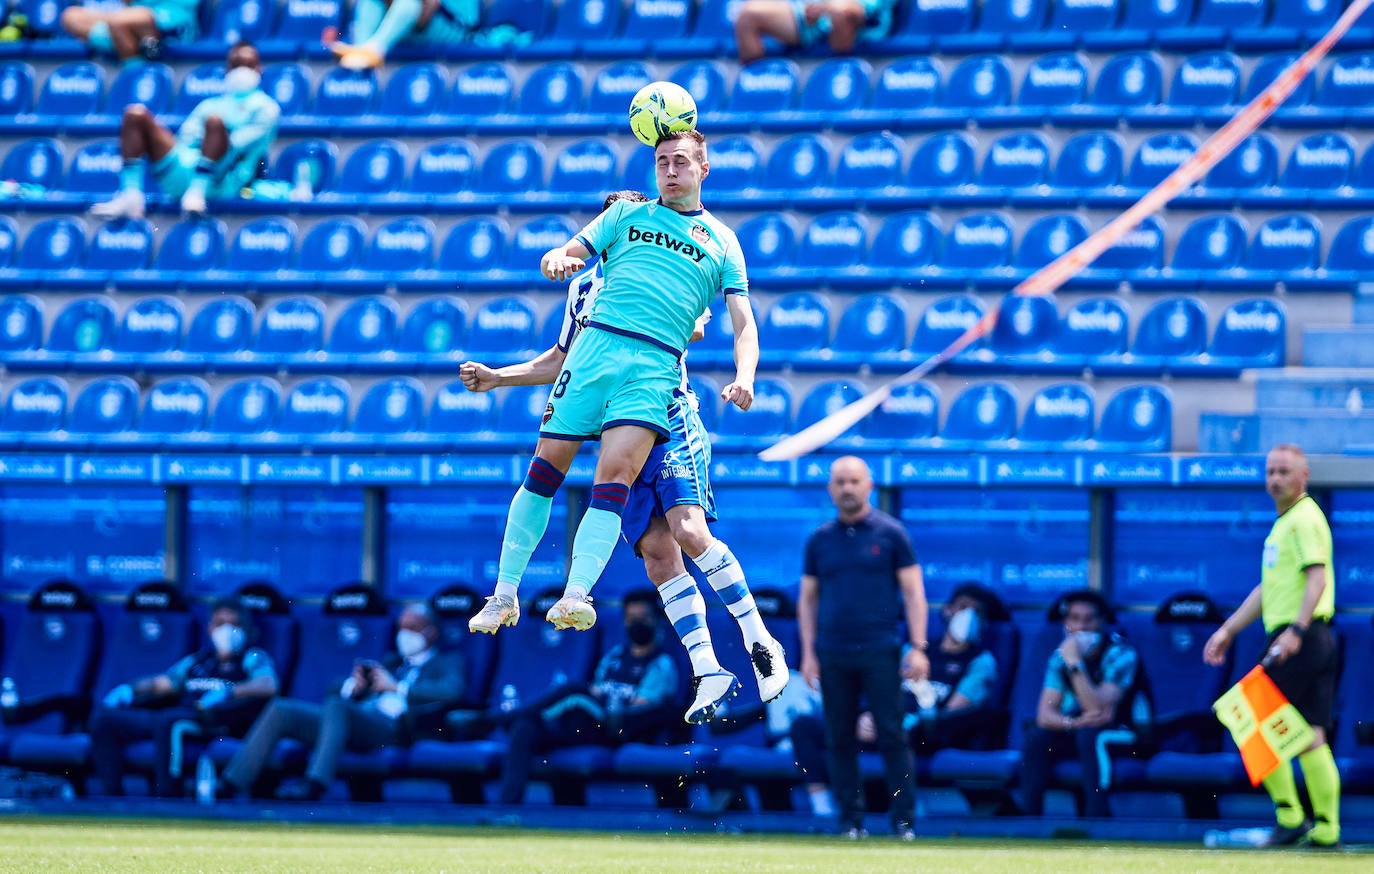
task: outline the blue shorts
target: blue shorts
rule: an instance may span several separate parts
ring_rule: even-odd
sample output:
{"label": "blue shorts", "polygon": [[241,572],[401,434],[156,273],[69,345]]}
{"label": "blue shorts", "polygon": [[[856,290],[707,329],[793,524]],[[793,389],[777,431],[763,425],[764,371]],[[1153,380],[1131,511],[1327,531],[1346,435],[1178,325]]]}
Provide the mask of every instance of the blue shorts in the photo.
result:
{"label": "blue shorts", "polygon": [[[152,166],[152,175],[162,193],[171,198],[179,198],[187,191],[195,174],[196,167],[201,157],[200,152],[179,141],[166,155]],[[258,167],[254,164],[250,166],[245,165],[237,172],[231,172],[221,179],[213,180],[208,187],[206,196],[212,199],[226,199],[239,197],[242,188],[251,183]]]}
{"label": "blue shorts", "polygon": [[669,441],[653,450],[632,487],[622,519],[622,535],[638,552],[637,543],[647,530],[653,518],[665,516],[667,509],[679,505],[700,506],[704,511],[708,522],[716,521],[714,499],[709,478],[711,447],[706,430],[696,410],[686,403],[677,402],[669,412]]}

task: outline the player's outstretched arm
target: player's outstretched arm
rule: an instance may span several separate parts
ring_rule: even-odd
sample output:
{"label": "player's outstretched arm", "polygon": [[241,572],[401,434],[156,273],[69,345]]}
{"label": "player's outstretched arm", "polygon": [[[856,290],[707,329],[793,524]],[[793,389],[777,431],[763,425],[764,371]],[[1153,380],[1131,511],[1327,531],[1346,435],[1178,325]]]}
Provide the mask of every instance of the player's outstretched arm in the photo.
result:
{"label": "player's outstretched arm", "polygon": [[592,254],[579,240],[574,239],[560,247],[550,250],[542,257],[540,266],[541,272],[546,278],[553,281],[564,282],[572,278],[585,267],[585,260]]}
{"label": "player's outstretched arm", "polygon": [[467,389],[473,392],[484,392],[502,386],[548,385],[554,382],[566,359],[566,353],[554,345],[529,362],[494,369],[478,362],[465,362],[460,368],[460,378]]}
{"label": "player's outstretched arm", "polygon": [[759,343],[757,327],[747,295],[731,294],[726,296],[727,309],[731,318],[734,334],[734,356],[736,367],[735,380],[723,389],[721,395],[722,399],[735,404],[742,410],[749,410],[754,398],[754,383],[759,357]]}

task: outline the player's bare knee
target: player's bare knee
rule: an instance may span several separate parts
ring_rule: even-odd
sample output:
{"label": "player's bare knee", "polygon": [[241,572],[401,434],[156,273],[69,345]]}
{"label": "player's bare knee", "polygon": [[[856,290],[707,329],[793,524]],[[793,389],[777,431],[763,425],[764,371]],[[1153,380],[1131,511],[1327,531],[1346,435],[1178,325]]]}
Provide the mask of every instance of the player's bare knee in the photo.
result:
{"label": "player's bare knee", "polygon": [[140,103],[134,103],[125,107],[122,117],[122,124],[143,128],[155,121],[154,117],[151,111],[144,105]]}
{"label": "player's bare knee", "polygon": [[684,552],[693,557],[701,555],[709,548],[714,539],[703,517],[697,514],[675,514],[668,520],[676,544]]}
{"label": "player's bare knee", "polygon": [[204,121],[204,125],[206,134],[214,133],[219,134],[227,133],[227,128],[222,118],[217,115],[207,115]]}

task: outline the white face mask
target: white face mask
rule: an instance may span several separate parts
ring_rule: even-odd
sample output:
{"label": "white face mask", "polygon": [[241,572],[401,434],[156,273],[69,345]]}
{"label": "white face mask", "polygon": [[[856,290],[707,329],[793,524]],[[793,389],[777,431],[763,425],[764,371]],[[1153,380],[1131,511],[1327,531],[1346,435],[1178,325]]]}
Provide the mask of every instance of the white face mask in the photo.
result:
{"label": "white face mask", "polygon": [[396,634],[395,644],[398,652],[403,658],[409,658],[425,650],[428,646],[428,641],[424,634],[408,629],[400,629]]}
{"label": "white face mask", "polygon": [[950,636],[955,642],[960,644],[976,642],[979,638],[981,621],[977,611],[971,608],[965,608],[954,615],[949,621],[947,630]]}
{"label": "white face mask", "polygon": [[234,95],[245,95],[257,89],[261,80],[261,74],[253,68],[241,66],[229,70],[224,77],[224,88],[226,93]]}
{"label": "white face mask", "polygon": [[222,656],[228,656],[238,653],[244,644],[246,636],[242,628],[231,624],[224,624],[216,627],[210,632],[211,640],[217,653]]}
{"label": "white face mask", "polygon": [[1092,652],[1100,644],[1102,637],[1101,632],[1091,631],[1076,631],[1072,635],[1081,656],[1086,656]]}

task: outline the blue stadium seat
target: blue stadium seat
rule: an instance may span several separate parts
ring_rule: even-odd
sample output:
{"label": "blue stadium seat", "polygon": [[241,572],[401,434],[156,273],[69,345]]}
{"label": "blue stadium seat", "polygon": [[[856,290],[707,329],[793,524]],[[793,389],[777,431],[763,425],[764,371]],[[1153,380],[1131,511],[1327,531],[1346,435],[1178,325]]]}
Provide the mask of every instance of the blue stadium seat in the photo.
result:
{"label": "blue stadium seat", "polygon": [[[1102,66],[1092,92],[1091,103],[1094,107],[1104,108],[1117,113],[1138,111],[1162,103],[1163,77],[1161,61],[1158,56],[1150,52],[1131,52],[1114,56]],[[1128,13],[1133,5],[1137,4],[1128,4]]]}
{"label": "blue stadium seat", "polygon": [[[918,320],[911,349],[919,359],[941,352],[985,315],[985,307],[979,299],[969,294],[955,294],[938,299],[926,307]],[[956,361],[960,360],[983,346],[983,341],[979,340],[966,349]]]}
{"label": "blue stadium seat", "polygon": [[[852,380],[834,379],[819,382],[813,385],[801,402],[793,429],[799,431],[819,421],[827,416],[860,399],[867,393],[863,385]],[[862,423],[857,423],[836,438],[836,445],[843,446],[846,442],[858,437]]]}
{"label": "blue stadium seat", "polygon": [[928,444],[937,436],[939,428],[940,394],[937,387],[923,381],[899,386],[893,389],[890,396],[868,418],[864,434],[869,441],[890,441],[891,445],[903,448]]}
{"label": "blue stadium seat", "polygon": [[251,221],[241,226],[230,244],[225,268],[246,283],[282,288],[303,282],[299,271],[290,270],[298,238],[298,229],[294,222],[284,217],[270,216]]}
{"label": "blue stadium seat", "polygon": [[[1338,762],[1344,790],[1351,793],[1367,792],[1374,783],[1374,735],[1374,709],[1360,684],[1361,670],[1343,670],[1337,687],[1336,707],[1341,716],[1338,721],[1333,747],[1341,756]],[[1338,630],[1342,645],[1342,658],[1346,665],[1365,665],[1374,654],[1374,635],[1369,617],[1352,613],[1341,616],[1338,621]]]}
{"label": "blue stadium seat", "polygon": [[1116,29],[1120,20],[1123,8],[1128,5],[1127,0],[1106,0],[1106,2],[1074,3],[1058,2],[1050,7],[1049,30],[1064,31],[1080,39],[1086,34],[1110,32]]}
{"label": "blue stadium seat", "polygon": [[380,296],[367,296],[351,302],[335,319],[331,328],[327,348],[330,364],[341,364],[350,369],[366,364],[366,358],[391,352],[395,347],[399,308],[393,300]]}
{"label": "blue stadium seat", "polygon": [[325,309],[318,299],[303,296],[278,299],[264,310],[253,348],[257,356],[301,356],[324,349]]}
{"label": "blue stadium seat", "polygon": [[0,354],[35,350],[42,344],[44,330],[43,305],[39,298],[28,294],[6,294],[0,301]]}
{"label": "blue stadium seat", "polygon": [[165,114],[171,107],[174,96],[171,70],[167,65],[160,63],[147,63],[122,68],[111,85],[104,104],[104,114],[119,119],[127,106],[140,103],[156,116]]}
{"label": "blue stadium seat", "polygon": [[195,648],[197,641],[197,621],[190,611],[181,590],[162,580],[140,584],[131,591],[106,634],[98,672],[91,692],[97,701],[119,684],[139,678],[158,675]]}
{"label": "blue stadium seat", "polygon": [[769,158],[763,182],[764,187],[801,194],[809,189],[826,186],[830,181],[830,169],[831,157],[826,143],[819,136],[807,133],[795,135],[775,145]]}
{"label": "blue stadium seat", "polygon": [[736,228],[736,235],[747,262],[750,266],[751,279],[764,280],[769,273],[793,265],[796,240],[796,232],[788,218],[780,213],[762,213],[744,222]]}
{"label": "blue stadium seat", "polygon": [[540,428],[549,399],[549,386],[519,386],[503,391],[494,430],[506,440],[515,443],[532,443]]}
{"label": "blue stadium seat", "polygon": [[[723,300],[717,300],[709,306],[712,317],[704,327],[704,337],[690,346],[690,355],[693,369],[720,369],[733,367],[733,343],[734,339],[732,322]],[[750,302],[751,311],[758,315],[758,309]]]}
{"label": "blue stadium seat", "polygon": [[[1017,99],[1017,106],[1039,114],[1052,110],[1086,103],[1088,92],[1088,71],[1082,59],[1076,53],[1064,52],[1036,58],[1027,68]],[[1061,3],[1055,6],[1056,12],[1065,8]]]}
{"label": "blue stadium seat", "polygon": [[1330,245],[1325,266],[1327,274],[1352,282],[1363,281],[1363,277],[1370,275],[1369,271],[1374,270],[1374,216],[1367,215],[1350,219],[1337,232]]}
{"label": "blue stadium seat", "polygon": [[455,77],[451,101],[448,108],[449,115],[476,118],[507,115],[511,112],[514,85],[510,72],[504,64],[489,62],[468,66],[460,70]]}
{"label": "blue stadium seat", "polygon": [[1301,206],[1310,201],[1315,205],[1338,208],[1344,198],[1336,190],[1348,184],[1356,164],[1354,143],[1349,136],[1336,132],[1311,134],[1295,144],[1278,182],[1279,187],[1286,190]]}
{"label": "blue stadium seat", "polygon": [[31,33],[45,38],[57,43],[64,42],[56,36],[62,33],[60,18],[66,4],[63,0],[21,0],[17,5],[27,16]]}
{"label": "blue stadium seat", "polygon": [[222,438],[236,439],[243,436],[260,434],[271,428],[281,402],[281,387],[275,380],[263,377],[249,377],[225,386],[216,403],[209,430]]}
{"label": "blue stadium seat", "polygon": [[[1249,136],[1231,152],[1224,157],[1206,176],[1205,190],[1214,193],[1219,206],[1247,196],[1264,197],[1258,190],[1274,185],[1278,175],[1278,148],[1272,137],[1265,133],[1257,133]],[[1189,196],[1196,201],[1196,194],[1190,191]]]}
{"label": "blue stadium seat", "polygon": [[0,63],[0,113],[9,118],[29,113],[32,108],[33,96],[34,74],[32,66],[23,62],[10,60]]}
{"label": "blue stadium seat", "polygon": [[353,426],[354,433],[373,435],[407,435],[420,430],[424,417],[424,398],[423,387],[418,380],[408,377],[393,377],[374,384],[360,400]]}
{"label": "blue stadium seat", "polygon": [[[282,116],[288,117],[305,115],[311,102],[313,89],[311,76],[305,65],[295,62],[283,62],[268,65],[264,68],[260,88],[280,106]],[[183,94],[190,83],[186,81],[183,85]],[[222,90],[222,78],[219,86]]]}
{"label": "blue stadium seat", "polygon": [[[552,28],[547,33],[530,45],[521,49],[522,56],[544,58],[569,58],[584,52],[594,56],[618,56],[621,44],[617,37],[624,20],[624,3],[608,3],[603,0],[567,0],[556,7]],[[588,47],[589,35],[594,35],[595,48]],[[626,56],[635,56],[632,51]]]}
{"label": "blue stadium seat", "polygon": [[439,631],[439,647],[459,651],[464,658],[466,679],[460,706],[468,708],[484,707],[489,694],[492,675],[495,669],[498,651],[494,638],[489,637],[484,640],[469,632],[467,622],[483,602],[483,596],[472,587],[461,583],[450,583],[435,591],[428,599],[428,606],[435,616]]}
{"label": "blue stadium seat", "polygon": [[255,311],[253,305],[247,300],[241,297],[227,295],[217,297],[204,305],[193,318],[187,331],[183,348],[187,355],[209,358],[225,357],[248,350],[252,340]]}
{"label": "blue stadium seat", "polygon": [[1075,302],[1063,316],[1053,348],[1054,365],[1072,370],[1090,369],[1098,372],[1109,371],[1113,364],[1119,363],[1128,350],[1130,322],[1125,304],[1117,297],[1095,297]]}
{"label": "blue stadium seat", "polygon": [[1210,51],[1199,53],[1184,59],[1175,72],[1169,90],[1167,105],[1182,118],[1208,119],[1219,117],[1212,114],[1236,104],[1241,92],[1241,72],[1239,59],[1230,51]]}
{"label": "blue stadium seat", "polygon": [[[173,106],[173,114],[183,117],[187,115],[200,103],[207,98],[221,94],[223,90],[224,63],[221,59],[215,62],[200,65],[188,71],[184,75]],[[263,72],[263,86],[268,85],[270,66]],[[271,95],[271,91],[264,87],[265,92]]]}
{"label": "blue stadium seat", "polygon": [[313,106],[314,114],[321,117],[341,119],[352,119],[372,113],[378,100],[379,88],[375,74],[371,71],[350,70],[340,67],[332,67],[320,79]]}
{"label": "blue stadium seat", "polygon": [[142,281],[149,287],[155,282],[158,287],[197,283],[218,290],[223,287],[215,278],[205,276],[206,272],[218,267],[224,254],[226,232],[225,223],[217,219],[200,217],[181,220],[166,231],[154,260],[157,275]]}
{"label": "blue stadium seat", "polygon": [[984,0],[981,7],[977,29],[983,33],[1000,34],[1008,48],[1037,48],[1056,47],[1072,44],[1073,33],[1059,34],[1046,26],[1050,3],[1046,0]]}
{"label": "blue stadium seat", "polygon": [[308,139],[291,143],[280,152],[273,165],[273,178],[294,183],[303,171],[301,165],[308,164],[312,190],[317,193],[332,187],[338,164],[338,149],[332,142],[316,139]]}
{"label": "blue stadium seat", "polygon": [[420,118],[442,113],[449,91],[449,80],[445,68],[437,63],[427,62],[418,62],[402,66],[391,75],[384,90],[378,111],[380,115],[407,118]]}
{"label": "blue stadium seat", "polygon": [[1049,264],[1087,238],[1088,232],[1081,219],[1070,213],[1059,213],[1044,216],[1036,220],[1024,233],[1015,257],[1015,267],[1036,270]]}
{"label": "blue stadium seat", "polygon": [[912,271],[931,267],[938,259],[942,241],[941,230],[930,214],[922,211],[907,211],[893,214],[886,218],[876,234],[870,252],[869,275],[876,281],[887,279],[894,283],[910,282]]}
{"label": "blue stadium seat", "polygon": [[798,110],[811,114],[818,121],[839,117],[865,106],[868,100],[869,84],[873,77],[873,71],[868,62],[860,58],[844,57],[826,59],[811,71],[801,95]]}
{"label": "blue stadium seat", "polygon": [[32,226],[20,249],[17,266],[37,284],[46,279],[57,279],[50,274],[76,269],[83,264],[86,245],[86,229],[84,223],[78,219],[64,216],[46,219]]}
{"label": "blue stadium seat", "polygon": [[689,387],[696,396],[698,401],[698,412],[705,428],[708,433],[714,434],[719,419],[720,399],[721,386],[713,379],[692,374],[689,377]]}
{"label": "blue stadium seat", "polygon": [[427,218],[411,216],[394,219],[377,228],[367,251],[364,263],[366,269],[379,272],[385,277],[383,283],[405,285],[409,272],[428,270],[433,264],[435,237],[434,224]]}
{"label": "blue stadium seat", "polygon": [[859,213],[848,211],[834,211],[815,216],[808,226],[797,249],[796,266],[808,276],[813,276],[817,282],[833,284],[840,287],[854,285],[846,279],[863,262],[866,255],[867,224]]}
{"label": "blue stadium seat", "polygon": [[1059,317],[1056,301],[1052,295],[1038,296],[1008,295],[1002,304],[990,337],[989,351],[996,360],[1004,365],[1032,367],[1039,361],[1051,357],[1050,352],[1058,339]]}
{"label": "blue stadium seat", "polygon": [[69,120],[98,113],[105,87],[104,73],[98,65],[89,61],[76,61],[65,64],[48,74],[40,91],[34,112],[46,125],[65,125]]}
{"label": "blue stadium seat", "polygon": [[685,63],[676,69],[669,77],[669,81],[680,84],[691,94],[698,109],[699,116],[720,111],[726,109],[728,94],[724,76],[717,64],[709,60],[696,60]]}
{"label": "blue stadium seat", "polygon": [[458,195],[470,188],[473,173],[477,165],[475,148],[469,140],[453,138],[429,143],[418,154],[408,187],[413,194],[436,198],[446,198]]}
{"label": "blue stadium seat", "polygon": [[1175,297],[1158,302],[1152,306],[1138,324],[1130,358],[1148,371],[1159,372],[1170,368],[1177,362],[1184,362],[1205,352],[1208,336],[1207,316],[1202,302],[1192,297]]}
{"label": "blue stadium seat", "polygon": [[1050,169],[1050,152],[1049,143],[1043,135],[1038,133],[1014,133],[1004,135],[993,141],[989,147],[977,179],[978,184],[986,187],[1019,188],[1041,185],[1048,180]]}
{"label": "blue stadium seat", "polygon": [[587,200],[588,195],[599,197],[616,188],[618,152],[603,139],[585,139],[572,142],[560,152],[554,162],[548,188],[555,194],[565,196],[569,206]]}
{"label": "blue stadium seat", "polygon": [[450,296],[440,296],[425,299],[414,307],[406,319],[399,336],[397,348],[398,356],[408,356],[408,360],[414,360],[418,366],[427,362],[439,363],[447,356],[460,349],[465,338],[465,328],[467,316],[467,305],[461,298]]}
{"label": "blue stadium seat", "polygon": [[108,300],[100,297],[86,297],[69,303],[57,316],[53,323],[46,346],[47,352],[69,354],[91,353],[109,348],[115,332],[116,318],[113,308]]}
{"label": "blue stadium seat", "polygon": [[281,6],[276,28],[271,38],[260,45],[260,50],[281,56],[298,56],[304,48],[319,45],[322,31],[327,27],[341,27],[344,17],[344,5],[342,0],[286,0]]}
{"label": "blue stadium seat", "polygon": [[1055,188],[1086,192],[1118,185],[1122,179],[1123,147],[1120,138],[1114,133],[1107,131],[1094,131],[1076,135],[1069,139],[1060,150],[1051,182]]}
{"label": "blue stadium seat", "polygon": [[304,613],[299,620],[299,654],[290,685],[292,698],[315,702],[323,700],[359,660],[380,660],[389,650],[394,625],[382,597],[373,587],[362,584],[350,584],[336,589],[326,596],[319,614]]}
{"label": "blue stadium seat", "polygon": [[[700,0],[689,34],[675,40],[662,49],[672,55],[691,58],[725,56],[733,55],[736,51],[733,28],[734,16],[738,8],[738,0]],[[675,77],[671,81],[682,82]]]}
{"label": "blue stadium seat", "polygon": [[1248,233],[1244,219],[1232,214],[1222,213],[1194,219],[1180,235],[1170,270],[1170,285],[1179,288],[1198,288],[1216,280],[1219,274],[1239,267],[1245,253]]}
{"label": "blue stadium seat", "polygon": [[659,78],[651,68],[639,61],[621,61],[604,68],[592,80],[587,106],[588,113],[619,117],[621,113],[626,112],[634,95],[644,86]]}
{"label": "blue stadium seat", "polygon": [[457,435],[461,438],[479,434],[495,434],[499,392],[476,393],[467,390],[460,380],[455,379],[438,389],[434,394],[429,415],[425,424],[426,431],[432,439],[441,440]]}
{"label": "blue stadium seat", "polygon": [[974,384],[964,389],[954,400],[948,412],[940,437],[940,445],[945,448],[967,450],[995,447],[1013,438],[1017,428],[1017,402],[1015,392],[1008,383],[988,381]]}
{"label": "blue stadium seat", "polygon": [[729,103],[729,110],[738,115],[748,115],[755,118],[761,113],[775,113],[793,108],[796,99],[800,74],[796,63],[786,59],[770,58],[761,60],[740,69],[732,88]]}
{"label": "blue stadium seat", "polygon": [[1247,279],[1267,285],[1279,282],[1298,284],[1305,273],[1310,273],[1320,266],[1320,252],[1322,240],[1321,224],[1315,216],[1304,213],[1289,213],[1271,218],[1262,223],[1256,232],[1246,253],[1244,267]]}
{"label": "blue stadium seat", "polygon": [[1207,369],[1234,372],[1247,368],[1281,367],[1285,360],[1286,326],[1286,309],[1280,301],[1265,296],[1237,302],[1226,309],[1219,320],[1206,355]]}
{"label": "blue stadium seat", "polygon": [[179,299],[168,296],[142,296],[132,303],[125,312],[113,345],[114,352],[128,356],[136,367],[145,356],[153,356],[174,351],[180,348],[184,317],[184,306]]}
{"label": "blue stadium seat", "polygon": [[329,219],[316,224],[306,235],[300,248],[299,269],[306,272],[336,273],[356,269],[361,265],[364,255],[366,227],[360,219],[351,216]]}
{"label": "blue stadium seat", "polygon": [[1316,105],[1335,110],[1343,110],[1359,113],[1374,104],[1374,52],[1355,52],[1336,56],[1327,69],[1315,99]]}
{"label": "blue stadium seat", "polygon": [[1275,34],[1268,35],[1268,40],[1260,39],[1258,32],[1268,14],[1270,4],[1262,0],[1197,0],[1197,9],[1191,27],[1201,36],[1209,36],[1219,40],[1230,38],[1234,40],[1242,36],[1258,41],[1262,48],[1277,37],[1282,45],[1282,38]]}
{"label": "blue stadium seat", "polygon": [[1193,135],[1184,133],[1162,133],[1151,136],[1139,145],[1127,172],[1126,185],[1134,188],[1149,189],[1155,186],[1196,153],[1199,144]]}
{"label": "blue stadium seat", "polygon": [[541,143],[533,139],[513,139],[499,142],[487,153],[474,187],[477,192],[485,194],[502,194],[506,200],[524,193],[541,191],[544,187],[544,174],[545,150]]}
{"label": "blue stadium seat", "polygon": [[755,401],[747,413],[740,411],[734,404],[728,404],[723,407],[717,428],[717,445],[724,447],[756,448],[761,441],[787,434],[790,429],[792,396],[790,386],[781,380],[764,377],[755,381]]}
{"label": "blue stadium seat", "polygon": [[[1252,71],[1240,100],[1240,104],[1249,104],[1278,79],[1282,72],[1299,57],[1291,52],[1267,56],[1261,60]],[[1274,118],[1277,123],[1283,124],[1294,110],[1307,107],[1313,98],[1315,76],[1308,75],[1302,78],[1292,93],[1279,107]],[[1305,111],[1302,116],[1309,119],[1313,117]]]}
{"label": "blue stadium seat", "polygon": [[322,376],[309,379],[295,386],[282,404],[274,431],[283,434],[297,435],[307,440],[331,436],[346,429],[350,402],[350,393],[348,384],[338,377]]}
{"label": "blue stadium seat", "polygon": [[69,431],[78,434],[114,435],[132,430],[137,419],[140,395],[137,384],[127,376],[109,376],[93,380],[84,387],[73,403],[68,427]]}
{"label": "blue stadium seat", "polygon": [[437,266],[441,271],[479,274],[499,268],[506,263],[505,253],[506,241],[510,234],[510,229],[504,220],[493,216],[476,216],[459,222],[450,231],[441,249]]}
{"label": "blue stadium seat", "polygon": [[846,308],[835,331],[835,337],[830,347],[831,357],[835,364],[852,367],[862,366],[879,367],[884,359],[893,364],[902,359],[907,345],[907,308],[899,296],[879,292],[862,295]]}
{"label": "blue stadium seat", "polygon": [[822,364],[826,356],[821,355],[828,349],[831,332],[830,304],[824,297],[810,292],[792,292],[781,297],[771,306],[763,318],[760,333],[770,339],[761,354],[763,364],[778,367],[789,364],[796,366],[807,363]]}
{"label": "blue stadium seat", "polygon": [[[881,196],[883,189],[900,184],[904,151],[902,141],[893,134],[886,132],[858,134],[840,151],[834,179],[835,188],[844,191],[853,191],[870,196]],[[714,176],[716,151],[713,146],[711,153],[712,161],[712,173]]]}
{"label": "blue stadium seat", "polygon": [[[152,230],[148,223],[141,219],[122,219],[105,223],[97,227],[85,257],[85,266],[90,271],[98,273],[113,271],[140,270],[149,266],[152,254]],[[108,278],[103,276],[95,280],[103,283]]]}
{"label": "blue stadium seat", "polygon": [[[978,4],[972,0],[947,0],[936,4],[898,4],[893,30],[884,43],[895,52],[928,52],[934,43],[950,35],[964,36],[969,34],[977,14]],[[993,35],[988,35],[988,45],[993,46]]]}
{"label": "blue stadium seat", "polygon": [[1012,79],[1009,66],[1003,58],[991,55],[971,56],[960,62],[950,75],[947,85],[940,97],[939,103],[942,107],[962,113],[972,113],[974,117],[987,110],[1007,105],[1010,101],[1012,90]]}
{"label": "blue stadium seat", "polygon": [[912,158],[906,183],[914,189],[930,191],[932,197],[942,196],[953,199],[952,189],[972,184],[976,167],[974,145],[966,133],[944,133],[934,135],[924,140],[918,145]]}
{"label": "blue stadium seat", "polygon": [[[720,194],[733,194],[761,186],[764,161],[760,144],[753,138],[741,136],[731,136],[711,143],[709,152],[711,168],[709,186],[713,202]],[[635,181],[631,180],[630,184],[634,187]]]}
{"label": "blue stadium seat", "polygon": [[[79,700],[88,696],[100,644],[100,624],[92,600],[76,584],[66,580],[54,580],[38,588],[28,601],[17,631],[7,634],[10,645],[6,646],[3,667],[4,676],[12,678],[20,695],[41,698]],[[50,713],[18,726],[7,726],[7,733],[21,731],[21,736],[61,734],[72,728],[70,714]]]}
{"label": "blue stadium seat", "polygon": [[1093,434],[1095,421],[1095,395],[1090,385],[1076,382],[1065,382],[1044,387],[1035,393],[1028,403],[1022,423],[1016,437],[1021,449],[1031,451],[1057,451],[1082,449]]}
{"label": "blue stadium seat", "polygon": [[583,74],[579,68],[567,62],[554,62],[531,71],[523,86],[520,94],[517,111],[524,115],[545,118],[580,112],[583,104]]}
{"label": "blue stadium seat", "polygon": [[388,138],[362,143],[353,150],[346,162],[334,190],[351,201],[366,202],[399,190],[405,178],[408,161],[408,150],[402,143]]}
{"label": "blue stadium seat", "polygon": [[263,0],[223,0],[215,5],[213,22],[207,36],[222,50],[224,45],[233,45],[241,41],[258,44],[269,38],[276,23],[277,4]]}
{"label": "blue stadium seat", "polygon": [[895,59],[881,70],[875,82],[870,103],[871,109],[875,111],[896,111],[913,114],[927,108],[935,106],[944,77],[943,69],[938,60],[922,56],[914,56]]}
{"label": "blue stadium seat", "polygon": [[490,300],[478,307],[470,322],[468,339],[464,348],[469,354],[486,356],[494,360],[498,356],[523,360],[534,346],[537,322],[535,309],[529,301],[519,297],[504,297]]}
{"label": "blue stadium seat", "polygon": [[0,215],[0,269],[10,267],[14,261],[19,245],[19,239],[17,231],[12,220],[6,216]]}
{"label": "blue stadium seat", "polygon": [[200,377],[174,377],[157,382],[148,391],[138,426],[139,433],[164,441],[182,441],[205,431],[209,419],[210,397],[208,384]]}
{"label": "blue stadium seat", "polygon": [[27,436],[40,437],[58,432],[64,427],[68,401],[68,388],[65,380],[51,376],[41,376],[24,380],[11,388],[5,402],[3,421],[3,442],[12,444],[23,442]]}
{"label": "blue stadium seat", "polygon": [[992,281],[999,285],[1009,284],[1010,278],[1000,284],[993,279],[999,268],[1004,268],[1011,263],[1013,240],[1012,226],[1007,216],[997,213],[976,213],[959,218],[945,237],[945,247],[940,262],[941,266],[959,279],[980,283]]}
{"label": "blue stadium seat", "polygon": [[1129,281],[1138,282],[1152,272],[1158,272],[1163,266],[1164,227],[1157,217],[1151,216],[1146,219],[1134,230],[1130,232],[1096,259],[1089,269],[1091,276],[1109,282]]}
{"label": "blue stadium seat", "polygon": [[[578,229],[571,221],[562,217],[552,216],[528,221],[515,230],[506,251],[506,269],[525,273],[530,276],[537,276],[536,270],[544,253],[553,248],[564,244],[576,234]],[[545,288],[561,292],[566,286],[546,284]],[[541,278],[539,282],[547,282]]]}
{"label": "blue stadium seat", "polygon": [[[0,178],[40,186],[50,192],[61,191],[64,167],[66,163],[65,150],[59,141],[46,138],[33,138],[21,142],[11,148],[0,166]],[[5,86],[0,78],[0,90]]]}
{"label": "blue stadium seat", "polygon": [[682,0],[670,0],[666,3],[653,0],[631,0],[627,6],[622,41],[630,42],[637,48],[650,52],[658,52],[661,46],[687,35],[694,7],[698,4]]}
{"label": "blue stadium seat", "polygon": [[1109,452],[1170,452],[1172,432],[1172,396],[1165,386],[1153,384],[1139,384],[1120,389],[1111,397],[1104,410],[1093,440],[1096,450]]}

